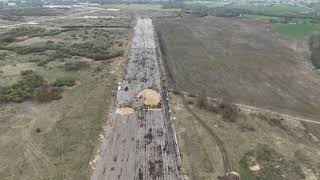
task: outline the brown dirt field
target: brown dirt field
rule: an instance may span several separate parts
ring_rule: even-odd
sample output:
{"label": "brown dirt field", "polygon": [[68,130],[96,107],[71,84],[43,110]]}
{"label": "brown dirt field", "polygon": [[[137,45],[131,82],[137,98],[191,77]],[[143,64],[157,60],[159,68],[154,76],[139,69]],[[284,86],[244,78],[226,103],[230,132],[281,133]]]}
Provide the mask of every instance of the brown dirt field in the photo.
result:
{"label": "brown dirt field", "polygon": [[166,61],[172,76],[183,90],[197,94],[205,90],[208,95],[215,98],[222,98],[232,102],[264,108],[287,114],[318,120],[320,116],[320,76],[318,72],[312,69],[311,65],[308,59],[308,51],[306,42],[294,40],[287,40],[280,37],[273,29],[272,25],[265,22],[240,20],[241,19],[211,17],[197,18],[192,18],[182,18],[160,19],[156,20],[156,28],[160,35]]}

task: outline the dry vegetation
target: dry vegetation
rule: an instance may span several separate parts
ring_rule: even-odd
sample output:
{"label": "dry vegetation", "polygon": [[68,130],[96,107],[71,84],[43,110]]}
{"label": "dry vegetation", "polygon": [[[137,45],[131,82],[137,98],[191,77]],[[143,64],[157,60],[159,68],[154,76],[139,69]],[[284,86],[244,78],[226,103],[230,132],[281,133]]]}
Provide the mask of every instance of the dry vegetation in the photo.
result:
{"label": "dry vegetation", "polygon": [[[233,117],[233,121],[226,120],[223,116],[232,110],[217,110],[222,106],[231,108],[234,105],[220,101],[207,100],[210,108],[200,108],[196,103],[189,105],[192,111],[205,121],[206,125],[218,136],[219,136],[225,147],[229,161],[231,170],[237,172],[241,175],[241,179],[250,180],[264,179],[262,180],[277,179],[281,180],[315,179],[320,178],[320,165],[317,157],[320,152],[319,142],[320,138],[319,130],[319,125],[302,123],[293,119],[262,112],[253,112],[247,111],[241,108],[237,110],[237,115]],[[180,149],[182,153],[182,160],[185,173],[188,178],[193,179],[215,179],[224,173],[223,163],[220,151],[216,143],[209,138],[210,135],[203,125],[197,122],[185,107],[181,98],[177,95],[171,94],[171,103],[173,108],[178,139]],[[190,96],[185,95],[188,102],[194,102],[198,101],[198,97]]]}
{"label": "dry vegetation", "polygon": [[[59,179],[88,179],[92,173],[89,163],[93,158],[99,143],[99,137],[111,107],[113,99],[113,93],[121,77],[123,65],[131,37],[131,29],[127,28],[113,29],[102,28],[73,29],[62,29],[56,25],[72,23],[72,17],[56,20],[53,26],[49,20],[40,25],[22,26],[7,31],[3,30],[0,36],[0,141],[0,180],[19,179],[23,180],[46,179],[50,180]],[[113,23],[125,24],[130,23],[131,19],[116,19]],[[87,24],[91,25],[96,22],[88,20]],[[102,22],[108,21],[105,19],[96,19]]]}

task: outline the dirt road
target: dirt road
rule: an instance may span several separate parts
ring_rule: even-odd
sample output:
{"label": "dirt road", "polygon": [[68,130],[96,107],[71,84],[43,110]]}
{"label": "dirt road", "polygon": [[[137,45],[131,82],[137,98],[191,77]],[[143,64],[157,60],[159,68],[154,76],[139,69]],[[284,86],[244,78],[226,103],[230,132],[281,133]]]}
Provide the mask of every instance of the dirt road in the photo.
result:
{"label": "dirt road", "polygon": [[[99,156],[96,162],[95,169],[91,179],[94,180],[118,179],[122,180],[163,179],[170,180],[183,179],[180,167],[180,157],[178,152],[174,129],[169,114],[169,110],[166,92],[162,84],[162,77],[160,65],[160,59],[154,37],[154,31],[151,19],[138,19],[135,28],[135,32],[130,53],[128,57],[128,62],[123,81],[116,97],[115,108],[111,116],[110,129],[106,132],[106,136],[102,143]],[[138,93],[146,88],[154,93],[146,94],[142,99],[136,96]],[[148,99],[148,103],[155,102],[157,104],[146,106]],[[156,101],[156,97],[160,97],[160,102]],[[158,92],[160,96],[155,96]],[[147,96],[154,95],[151,97]]]}

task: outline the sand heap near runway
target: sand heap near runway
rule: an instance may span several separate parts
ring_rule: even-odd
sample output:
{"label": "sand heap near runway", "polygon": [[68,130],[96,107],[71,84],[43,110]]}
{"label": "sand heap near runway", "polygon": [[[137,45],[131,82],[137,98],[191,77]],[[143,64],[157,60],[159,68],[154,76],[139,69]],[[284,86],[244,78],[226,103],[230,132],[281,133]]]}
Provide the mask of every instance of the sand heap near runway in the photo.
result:
{"label": "sand heap near runway", "polygon": [[116,113],[122,115],[126,115],[134,113],[134,109],[133,109],[129,107],[120,107],[122,108],[118,108],[116,111]]}
{"label": "sand heap near runway", "polygon": [[161,96],[157,91],[150,89],[145,89],[143,90],[137,94],[137,96],[138,98],[143,100],[144,104],[144,105],[154,107],[156,107],[160,105],[161,97]]}

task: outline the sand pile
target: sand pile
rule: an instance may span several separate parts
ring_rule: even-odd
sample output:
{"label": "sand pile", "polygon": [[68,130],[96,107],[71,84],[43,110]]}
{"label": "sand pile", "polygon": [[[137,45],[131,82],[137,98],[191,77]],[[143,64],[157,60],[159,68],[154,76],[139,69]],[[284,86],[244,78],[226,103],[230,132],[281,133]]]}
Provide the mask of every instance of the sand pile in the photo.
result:
{"label": "sand pile", "polygon": [[126,115],[134,113],[134,109],[127,107],[120,107],[122,108],[118,108],[116,111],[116,113],[122,115]]}
{"label": "sand pile", "polygon": [[158,106],[160,104],[161,96],[157,91],[150,89],[145,89],[143,90],[137,94],[137,96],[138,98],[143,100],[144,104],[147,106]]}

